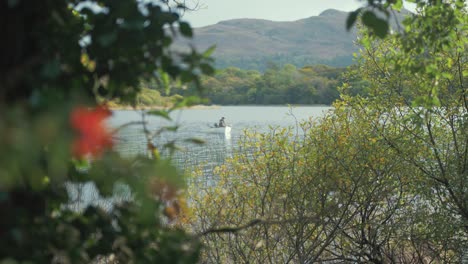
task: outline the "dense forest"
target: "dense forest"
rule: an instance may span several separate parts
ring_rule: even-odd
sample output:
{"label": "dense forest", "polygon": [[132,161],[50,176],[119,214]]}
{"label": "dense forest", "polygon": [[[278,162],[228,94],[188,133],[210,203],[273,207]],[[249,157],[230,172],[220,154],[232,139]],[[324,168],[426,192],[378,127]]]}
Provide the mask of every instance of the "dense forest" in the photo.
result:
{"label": "dense forest", "polygon": [[[295,104],[316,104],[329,105],[339,97],[339,88],[346,81],[353,81],[355,92],[361,94],[365,93],[365,82],[355,80],[345,74],[347,68],[336,68],[324,65],[316,65],[299,68],[291,64],[286,64],[283,68],[271,64],[264,73],[253,70],[244,70],[233,67],[217,70],[213,76],[202,76],[201,81],[208,104],[229,105],[246,105],[253,104],[262,105]],[[185,87],[175,86],[168,90],[164,89],[164,85],[153,80],[148,82],[141,82],[142,89],[138,97],[138,106],[159,106],[164,105],[171,101],[169,96],[189,95],[195,90],[194,86]]]}
{"label": "dense forest", "polygon": [[207,98],[214,104],[283,104],[330,104],[338,98],[339,94],[337,88],[342,82],[342,78],[343,68],[334,68],[322,65],[297,68],[293,64],[288,64],[283,67],[270,67],[263,74],[257,71],[249,71],[231,67],[220,71],[213,76],[203,78],[202,82],[208,91]]}
{"label": "dense forest", "polygon": [[298,52],[292,52],[288,53],[266,56],[235,56],[219,55],[216,57],[215,66],[220,69],[224,68],[233,67],[263,71],[267,70],[269,64],[274,63],[281,67],[290,64],[296,65],[298,67],[305,67],[309,65],[325,65],[333,67],[345,67],[353,64],[353,58],[352,54],[346,55],[338,55],[334,57],[326,58],[319,58],[315,55],[309,55]]}

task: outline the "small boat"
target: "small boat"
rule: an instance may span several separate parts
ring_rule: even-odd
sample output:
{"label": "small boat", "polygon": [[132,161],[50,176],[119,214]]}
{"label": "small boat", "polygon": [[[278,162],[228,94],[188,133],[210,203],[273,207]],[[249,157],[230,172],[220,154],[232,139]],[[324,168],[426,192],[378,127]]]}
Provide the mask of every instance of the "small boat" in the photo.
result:
{"label": "small boat", "polygon": [[230,136],[231,128],[232,130],[231,126],[227,125],[228,126],[220,127],[218,124],[214,123],[216,124],[212,127],[211,128],[215,129],[216,133],[223,133],[227,136]]}

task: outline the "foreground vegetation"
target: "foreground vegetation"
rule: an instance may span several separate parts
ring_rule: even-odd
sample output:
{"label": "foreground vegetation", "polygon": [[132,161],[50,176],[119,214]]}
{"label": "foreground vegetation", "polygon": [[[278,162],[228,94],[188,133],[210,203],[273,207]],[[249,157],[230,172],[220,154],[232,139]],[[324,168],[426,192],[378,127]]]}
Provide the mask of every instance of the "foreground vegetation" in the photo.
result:
{"label": "foreground vegetation", "polygon": [[[467,258],[468,238],[468,70],[467,62],[468,34],[466,7],[459,1],[449,6],[454,20],[445,20],[451,27],[439,32],[445,36],[433,38],[434,29],[429,18],[422,16],[405,21],[405,34],[391,36],[382,41],[364,32],[361,39],[362,50],[358,67],[348,73],[352,76],[357,75],[369,84],[369,95],[356,95],[355,87],[345,83],[341,89],[341,99],[334,103],[334,110],[321,119],[305,122],[296,128],[277,128],[266,134],[245,133],[236,155],[216,171],[220,182],[213,188],[191,191],[194,209],[192,229],[206,235],[202,239],[206,246],[202,252],[202,261],[210,263],[315,263],[319,262],[340,263],[460,263]],[[447,16],[447,9],[432,6],[423,8],[422,14],[430,14],[436,19]]]}
{"label": "foreground vegetation", "polygon": [[[403,1],[367,1],[373,9],[358,9],[349,16],[347,26],[352,26],[358,17],[370,32],[361,38],[362,50],[358,66],[349,76],[367,82],[368,93],[364,94],[352,82],[343,84],[335,110],[321,120],[307,122],[293,130],[277,128],[265,135],[245,134],[241,151],[216,172],[220,179],[216,186],[202,191],[190,189],[190,204],[186,203],[184,175],[168,159],[160,156],[153,139],[161,131],[149,131],[145,122],[139,122],[145,134],[148,153],[134,157],[122,157],[113,150],[113,134],[104,125],[111,113],[104,103],[114,100],[135,105],[142,81],[151,82],[155,76],[169,96],[171,83],[201,90],[201,74],[213,74],[211,51],[176,53],[169,48],[175,36],[192,37],[192,29],[173,11],[183,7],[179,1],[98,1],[92,9],[81,1],[5,1],[0,1],[0,19],[7,35],[2,45],[0,71],[0,223],[0,263],[91,263],[101,261],[119,263],[148,263],[245,262],[268,263],[286,262],[303,263],[320,262],[403,263],[459,263],[466,254],[468,226],[468,162],[467,11],[464,1],[419,1],[419,15],[404,22],[404,34],[389,34],[388,21],[374,13],[377,9],[388,15],[388,7],[400,9]],[[103,208],[94,202],[73,210],[73,187],[89,183],[95,185],[100,197],[112,202],[110,208]],[[169,109],[148,112],[168,120],[173,109],[201,102],[198,97],[182,97]],[[172,154],[177,148],[170,141],[166,146]],[[288,66],[278,71],[301,71]],[[161,130],[177,131],[176,125]]]}
{"label": "foreground vegetation", "polygon": [[169,108],[173,107],[176,102],[182,100],[182,96],[176,94],[171,96],[162,96],[160,92],[157,90],[142,87],[136,96],[134,102],[122,102],[118,100],[111,101],[106,104],[113,109],[123,109],[127,108],[129,109],[138,108],[136,109],[143,108]]}
{"label": "foreground vegetation", "polygon": [[[203,55],[193,51],[175,54],[170,52],[169,47],[174,37],[192,37],[191,27],[179,18],[178,14],[167,9],[169,4],[176,11],[183,7],[172,1],[147,2],[127,0],[119,1],[17,1],[0,0],[0,21],[6,35],[0,50],[0,214],[0,263],[97,263],[101,262],[128,263],[193,263],[198,260],[200,243],[176,225],[185,206],[183,195],[184,180],[182,175],[167,158],[161,158],[152,140],[153,131],[149,132],[144,123],[140,124],[147,135],[148,155],[126,158],[113,150],[114,134],[105,125],[111,114],[106,103],[113,100],[134,105],[138,98],[145,99],[145,92],[138,97],[141,80],[153,79],[154,72],[164,72],[169,80],[185,84],[191,82],[199,83],[199,74],[209,74],[214,71],[208,54]],[[97,191],[91,201],[76,207],[75,193],[84,184],[96,186]],[[195,103],[196,99],[179,98],[172,108],[182,107]],[[154,111],[149,113],[170,119],[166,112]],[[105,208],[99,200],[110,201]]]}

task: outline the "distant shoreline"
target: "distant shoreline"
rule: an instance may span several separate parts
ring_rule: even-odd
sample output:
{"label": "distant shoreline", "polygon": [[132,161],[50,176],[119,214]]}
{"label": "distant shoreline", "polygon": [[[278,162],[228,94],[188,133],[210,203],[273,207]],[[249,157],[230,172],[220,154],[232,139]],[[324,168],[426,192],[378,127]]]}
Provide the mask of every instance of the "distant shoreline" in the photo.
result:
{"label": "distant shoreline", "polygon": [[[196,105],[189,107],[184,107],[179,109],[183,109],[203,110],[208,109],[218,109],[224,106],[233,106],[256,107],[272,107],[270,106],[279,107],[293,107],[291,108],[300,107],[332,107],[332,105],[318,104],[309,105],[305,104],[300,104],[296,105],[286,104],[264,105],[263,104],[257,105],[253,104],[250,104],[246,105]],[[112,110],[159,110],[168,109],[171,107],[167,106],[140,106],[136,107],[128,106],[110,106],[109,109]]]}
{"label": "distant shoreline", "polygon": [[[129,106],[112,106],[108,108],[111,110],[159,110],[168,109],[171,107],[167,106],[139,106],[135,107]],[[183,109],[217,109],[221,107],[220,105],[195,105],[193,106],[180,108]]]}

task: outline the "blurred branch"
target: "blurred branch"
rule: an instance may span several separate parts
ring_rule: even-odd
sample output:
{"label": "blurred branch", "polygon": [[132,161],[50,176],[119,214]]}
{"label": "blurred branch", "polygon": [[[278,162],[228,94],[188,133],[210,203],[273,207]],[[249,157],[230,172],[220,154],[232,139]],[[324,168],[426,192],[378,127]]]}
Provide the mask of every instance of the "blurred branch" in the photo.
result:
{"label": "blurred branch", "polygon": [[256,219],[252,220],[246,224],[241,226],[233,227],[210,228],[196,235],[195,238],[199,238],[206,235],[216,233],[236,233],[245,229],[259,225],[277,225],[291,223],[303,222],[316,223],[320,223],[320,219],[317,217],[299,217],[301,218],[296,218],[281,220],[270,220]]}
{"label": "blurred branch", "polygon": [[201,9],[205,9],[207,6],[199,1],[197,0],[189,0],[191,1],[183,0],[161,0],[162,3],[168,7],[170,11],[174,11],[177,10],[180,15],[183,16],[186,12],[190,12],[197,11]]}

